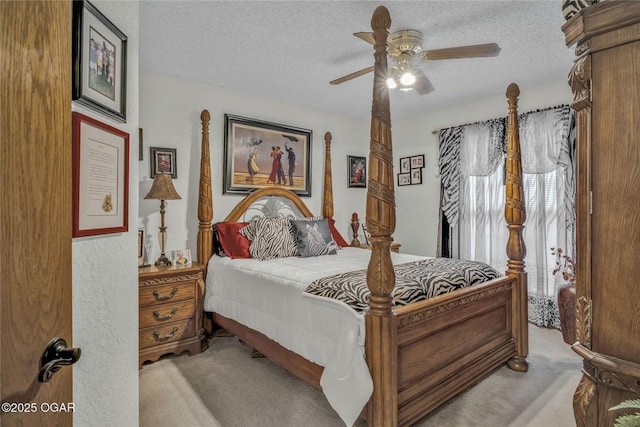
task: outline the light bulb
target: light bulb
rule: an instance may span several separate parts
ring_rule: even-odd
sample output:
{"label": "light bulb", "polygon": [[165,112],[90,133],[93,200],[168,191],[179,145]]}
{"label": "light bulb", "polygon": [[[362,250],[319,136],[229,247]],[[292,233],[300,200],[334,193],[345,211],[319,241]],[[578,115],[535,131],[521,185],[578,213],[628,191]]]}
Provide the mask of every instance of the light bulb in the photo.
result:
{"label": "light bulb", "polygon": [[388,87],[388,88],[393,89],[397,87],[397,85],[396,81],[392,78],[391,77],[387,79],[386,83]]}
{"label": "light bulb", "polygon": [[400,81],[404,86],[409,86],[415,83],[416,79],[414,75],[410,72],[406,72],[401,76]]}

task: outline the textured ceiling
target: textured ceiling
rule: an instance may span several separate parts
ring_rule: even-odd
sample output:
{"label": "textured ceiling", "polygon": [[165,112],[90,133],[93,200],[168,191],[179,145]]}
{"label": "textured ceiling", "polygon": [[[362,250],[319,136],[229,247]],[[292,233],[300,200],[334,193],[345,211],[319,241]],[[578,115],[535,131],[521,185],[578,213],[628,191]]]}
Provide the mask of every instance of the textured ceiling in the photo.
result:
{"label": "textured ceiling", "polygon": [[392,19],[391,32],[403,29],[416,29],[424,34],[423,50],[495,42],[502,48],[499,57],[432,61],[422,61],[421,66],[436,90],[424,96],[411,92],[390,91],[392,117],[400,118],[435,110],[463,102],[501,94],[511,81],[524,88],[566,78],[573,61],[573,52],[564,45],[562,1],[528,1],[323,1],[144,1],[140,3],[140,67],[207,83],[214,86],[241,90],[290,102],[363,118],[369,117],[371,109],[372,73],[336,86],[329,85],[329,81],[373,64],[373,47],[351,34],[360,31],[371,31],[370,21],[373,10],[382,3],[387,7]]}

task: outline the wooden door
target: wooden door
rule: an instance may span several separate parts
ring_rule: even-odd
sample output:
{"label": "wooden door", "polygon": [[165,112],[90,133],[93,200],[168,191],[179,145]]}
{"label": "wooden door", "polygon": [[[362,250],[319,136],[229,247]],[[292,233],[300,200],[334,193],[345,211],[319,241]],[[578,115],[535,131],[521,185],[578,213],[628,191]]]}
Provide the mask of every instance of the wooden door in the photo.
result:
{"label": "wooden door", "polygon": [[71,213],[71,2],[0,1],[0,121],[0,231],[0,315],[0,395],[2,403],[1,426],[70,426],[73,418],[69,405],[72,401],[72,367],[64,367],[45,383],[38,382],[40,359],[49,341],[56,337],[63,337],[71,346]]}

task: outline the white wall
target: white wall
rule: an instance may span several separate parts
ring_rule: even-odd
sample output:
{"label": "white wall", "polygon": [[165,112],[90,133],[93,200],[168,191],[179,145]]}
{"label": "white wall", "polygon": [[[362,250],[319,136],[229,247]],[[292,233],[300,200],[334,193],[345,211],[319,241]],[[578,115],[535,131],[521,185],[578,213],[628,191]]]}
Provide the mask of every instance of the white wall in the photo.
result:
{"label": "white wall", "polygon": [[[321,212],[324,147],[323,137],[326,130],[333,133],[332,160],[335,219],[339,229],[347,241],[351,241],[350,217],[355,210],[364,222],[366,190],[347,187],[346,156],[351,155],[368,156],[369,136],[369,121],[293,105],[275,100],[144,70],[140,86],[141,107],[140,122],[144,130],[144,161],[140,163],[140,207],[138,225],[145,228],[146,240],[151,262],[159,256],[157,233],[159,222],[159,201],[142,199],[150,188],[149,146],[177,148],[178,179],[173,182],[182,200],[167,202],[166,220],[169,234],[167,250],[190,247],[195,257],[200,140],[201,136],[200,112],[205,108],[211,113],[210,144],[212,163],[214,222],[222,220],[243,196],[222,194],[224,114],[229,113],[313,130],[313,147],[312,198],[304,200],[315,214]],[[399,158],[425,153],[426,161],[422,185],[396,187],[397,224],[393,239],[402,245],[402,252],[436,256],[439,213],[440,184],[437,165],[438,146],[433,130],[507,115],[507,105],[504,93],[494,97],[409,118],[393,120],[394,168],[397,174]],[[519,111],[524,112],[570,102],[573,96],[565,79],[535,87],[521,88]]]}
{"label": "white wall", "polygon": [[351,241],[350,220],[353,211],[364,217],[366,190],[359,188],[347,188],[347,155],[368,155],[369,121],[348,117],[223,88],[209,86],[201,83],[143,70],[144,77],[140,81],[140,125],[143,129],[144,159],[139,165],[139,190],[140,200],[138,225],[145,228],[146,246],[150,250],[149,261],[153,262],[160,256],[157,234],[160,221],[158,200],[143,200],[151,186],[149,147],[177,148],[177,178],[173,183],[182,200],[166,201],[165,223],[168,228],[167,256],[173,249],[190,248],[194,259],[198,226],[197,203],[199,180],[201,132],[200,113],[207,108],[211,115],[210,136],[214,221],[222,221],[243,196],[222,194],[223,176],[224,113],[227,113],[312,130],[312,197],[303,199],[313,213],[320,215],[322,211],[322,191],[324,164],[324,135],[328,130],[333,134],[332,157],[334,199],[334,216],[338,229],[347,241]]}
{"label": "white wall", "polygon": [[73,367],[74,426],[105,426],[109,425],[128,426],[138,425],[139,412],[138,369],[138,305],[137,260],[138,166],[137,157],[138,125],[138,17],[138,2],[123,2],[91,1],[94,5],[118,27],[128,37],[127,74],[127,123],[116,122],[92,110],[73,104],[72,109],[111,125],[130,134],[129,231],[124,233],[74,239],[72,244],[73,272],[73,345],[82,349],[81,359]]}
{"label": "white wall", "polygon": [[[437,135],[432,134],[433,130],[455,126],[478,121],[507,116],[507,107],[506,97],[504,93],[483,100],[456,106],[425,115],[394,121],[392,125],[394,150],[394,169],[399,167],[399,158],[419,154],[426,154],[426,166],[423,172],[423,184],[396,188],[397,224],[394,240],[402,244],[401,250],[405,252],[430,256],[436,256],[439,214],[440,180],[438,173],[438,154]],[[535,87],[522,88],[517,110],[522,113],[542,108],[571,103],[572,95],[567,80],[563,80]]]}

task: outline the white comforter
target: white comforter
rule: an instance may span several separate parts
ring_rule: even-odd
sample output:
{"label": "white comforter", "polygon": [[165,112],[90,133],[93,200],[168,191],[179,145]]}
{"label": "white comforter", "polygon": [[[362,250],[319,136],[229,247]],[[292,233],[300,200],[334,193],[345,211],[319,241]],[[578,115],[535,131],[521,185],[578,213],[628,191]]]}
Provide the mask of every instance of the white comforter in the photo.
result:
{"label": "white comforter", "polygon": [[[343,248],[338,254],[307,258],[293,257],[262,261],[251,259],[235,259],[213,256],[209,263],[206,283],[205,310],[225,316],[262,333],[292,351],[325,368],[320,383],[327,399],[347,426],[353,425],[372,393],[372,382],[364,354],[365,330],[364,315],[358,314],[346,304],[336,300],[306,294],[304,290],[313,281],[322,277],[354,270],[366,269],[371,255],[371,251],[355,248]],[[412,255],[391,253],[394,264],[416,261],[425,258]]]}

